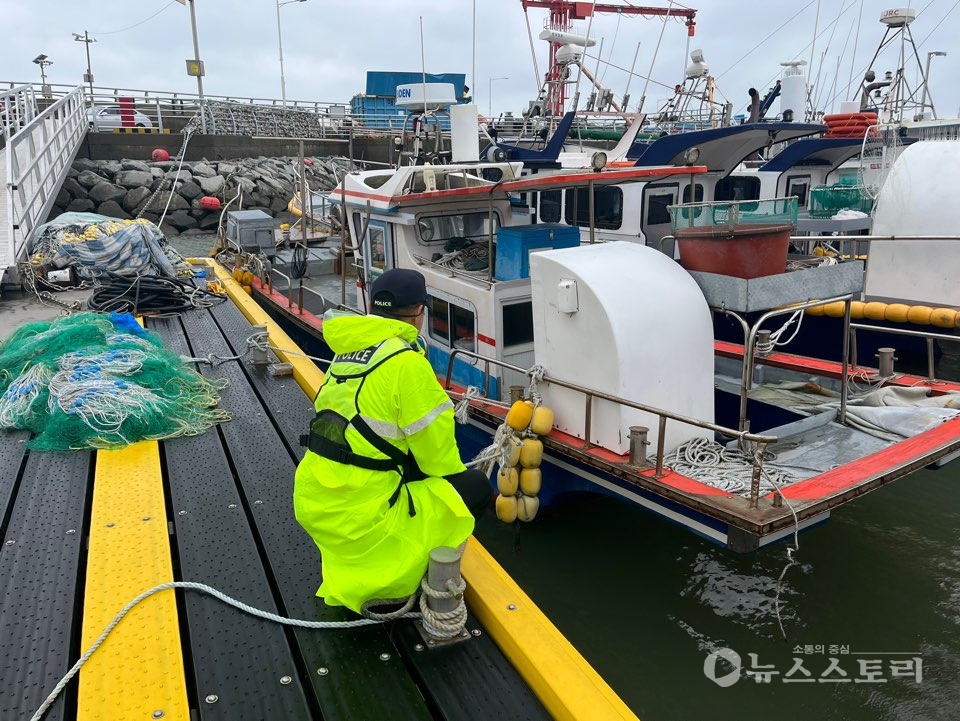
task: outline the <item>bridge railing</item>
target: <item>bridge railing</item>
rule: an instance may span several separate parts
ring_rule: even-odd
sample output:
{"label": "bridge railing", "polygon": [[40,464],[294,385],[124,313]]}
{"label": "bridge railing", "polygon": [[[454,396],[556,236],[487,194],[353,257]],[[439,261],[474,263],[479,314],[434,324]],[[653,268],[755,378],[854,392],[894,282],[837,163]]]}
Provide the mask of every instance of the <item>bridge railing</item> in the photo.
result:
{"label": "bridge railing", "polygon": [[82,87],[77,87],[46,108],[7,139],[4,153],[6,186],[4,190],[6,209],[4,228],[0,229],[0,272],[23,259],[26,243],[36,227],[44,221],[49,213],[64,177],[88,128]]}

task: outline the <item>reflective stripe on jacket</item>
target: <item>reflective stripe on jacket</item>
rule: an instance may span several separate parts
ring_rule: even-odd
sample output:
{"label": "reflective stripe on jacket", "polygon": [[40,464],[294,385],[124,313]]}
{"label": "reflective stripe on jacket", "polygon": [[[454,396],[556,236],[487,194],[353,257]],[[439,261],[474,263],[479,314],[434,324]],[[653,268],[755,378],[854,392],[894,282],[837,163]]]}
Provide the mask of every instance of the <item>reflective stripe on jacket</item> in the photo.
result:
{"label": "reflective stripe on jacket", "polygon": [[[334,461],[308,451],[297,470],[293,502],[297,519],[312,537],[322,553],[323,582],[317,593],[330,605],[344,605],[358,612],[365,600],[405,597],[415,591],[426,568],[429,551],[436,546],[458,546],[473,530],[474,520],[456,490],[442,477],[464,471],[454,436],[453,406],[416,342],[416,330],[410,323],[374,316],[340,316],[324,321],[324,338],[337,357],[331,367],[330,376],[317,397],[316,410],[331,409],[350,420],[358,410],[367,425],[403,453],[410,452],[427,478],[407,483],[398,503],[389,505],[401,479],[399,472],[370,470]],[[345,436],[353,452],[371,458],[387,458],[350,426]],[[391,355],[395,354],[361,379],[351,379]],[[417,513],[411,517],[405,497],[408,491]],[[397,352],[413,345],[417,352]]]}

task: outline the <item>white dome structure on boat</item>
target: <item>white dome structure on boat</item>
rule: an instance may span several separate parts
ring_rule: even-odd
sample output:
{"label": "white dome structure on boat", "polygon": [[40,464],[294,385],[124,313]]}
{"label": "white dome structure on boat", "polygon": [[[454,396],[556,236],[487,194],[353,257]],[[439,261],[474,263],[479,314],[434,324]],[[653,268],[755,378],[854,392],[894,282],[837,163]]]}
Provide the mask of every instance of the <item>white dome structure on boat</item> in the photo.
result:
{"label": "white dome structure on boat", "polygon": [[[637,243],[613,242],[530,254],[536,361],[551,375],[615,396],[701,420],[714,420],[714,347],[711,315],[701,291],[689,274],[664,254]],[[597,399],[593,400],[589,442],[620,454],[629,451],[629,427],[647,426],[653,455],[658,437],[658,416]],[[555,411],[556,426],[565,433],[585,437],[585,394],[551,385],[541,386],[544,403]],[[708,431],[675,421],[668,421],[665,448],[670,449],[690,439],[712,435]]]}
{"label": "white dome structure on boat", "polygon": [[[880,191],[874,213],[873,234],[878,235],[958,235],[957,223],[953,213],[956,191],[960,184],[960,141],[916,142],[903,150],[891,169]],[[871,242],[864,294],[870,299],[897,300],[933,305],[960,307],[960,286],[956,272],[960,265],[960,242],[947,240],[899,241]]]}

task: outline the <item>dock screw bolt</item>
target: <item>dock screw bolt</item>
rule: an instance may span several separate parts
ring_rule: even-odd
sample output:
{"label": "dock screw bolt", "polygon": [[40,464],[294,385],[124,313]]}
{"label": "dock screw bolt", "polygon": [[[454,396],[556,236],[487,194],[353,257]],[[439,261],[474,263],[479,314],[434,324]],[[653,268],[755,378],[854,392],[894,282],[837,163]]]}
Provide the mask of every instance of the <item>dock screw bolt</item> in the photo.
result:
{"label": "dock screw bolt", "polygon": [[262,505],[263,503],[263,501],[261,500],[257,500],[253,503],[255,503],[255,505]]}
{"label": "dock screw bolt", "polygon": [[164,717],[166,713],[162,710],[157,710],[153,712],[151,717],[154,719],[159,719]]}
{"label": "dock screw bolt", "polygon": [[473,629],[471,632],[473,636],[478,637],[483,633],[480,629]]}
{"label": "dock screw bolt", "polygon": [[237,504],[229,504],[228,507],[230,509],[235,509],[237,506]]}
{"label": "dock screw bolt", "polygon": [[14,540],[9,540],[4,544],[7,546],[11,546],[15,544],[17,542]]}
{"label": "dock screw bolt", "polygon": [[178,512],[178,515],[183,516],[187,514],[187,512],[186,510],[182,510]]}
{"label": "dock screw bolt", "polygon": [[116,524],[111,522],[112,523],[107,523],[106,526],[107,528],[111,528],[115,527]]}
{"label": "dock screw bolt", "polygon": [[379,657],[381,661],[389,661],[391,657],[392,656],[388,653],[381,653]]}
{"label": "dock screw bolt", "polygon": [[146,522],[152,519],[150,518],[152,517],[147,516],[142,518],[142,521]]}
{"label": "dock screw bolt", "polygon": [[517,610],[517,606],[516,605],[511,603],[507,607],[508,610],[513,611]]}
{"label": "dock screw bolt", "polygon": [[205,702],[208,704],[213,704],[217,702],[219,700],[217,695],[212,694],[205,696]]}
{"label": "dock screw bolt", "polygon": [[282,676],[280,679],[280,683],[283,685],[288,685],[293,682],[292,681],[292,677],[290,676]]}
{"label": "dock screw bolt", "polygon": [[329,674],[329,669],[325,667],[321,667],[317,669],[317,674],[321,676],[325,676]]}
{"label": "dock screw bolt", "polygon": [[424,645],[419,643],[414,646],[414,650],[420,652],[424,651]]}
{"label": "dock screw bolt", "polygon": [[66,532],[67,535],[72,535],[76,534],[76,530],[74,529],[68,529]]}
{"label": "dock screw bolt", "polygon": [[428,639],[427,643],[428,643],[429,646],[433,646],[436,645],[436,641],[433,639]]}

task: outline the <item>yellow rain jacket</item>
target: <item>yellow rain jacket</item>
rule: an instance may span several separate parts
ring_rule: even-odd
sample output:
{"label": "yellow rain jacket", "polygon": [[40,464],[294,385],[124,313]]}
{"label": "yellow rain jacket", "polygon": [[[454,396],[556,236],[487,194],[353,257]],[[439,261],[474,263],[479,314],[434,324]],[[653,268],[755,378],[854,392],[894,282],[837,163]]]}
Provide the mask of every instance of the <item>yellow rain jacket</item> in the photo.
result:
{"label": "yellow rain jacket", "polygon": [[[297,468],[293,503],[297,520],[311,536],[322,553],[323,582],[317,593],[329,606],[342,605],[358,612],[367,600],[403,598],[414,592],[425,572],[431,548],[459,545],[472,533],[475,521],[454,487],[442,477],[465,471],[455,440],[453,406],[416,341],[417,329],[408,323],[383,317],[342,315],[324,321],[324,339],[336,355],[316,401],[317,418],[311,426],[310,447],[320,448],[323,456],[309,450]],[[404,478],[390,456],[400,452],[410,459]],[[353,455],[341,455],[339,462],[335,446],[345,444]],[[389,470],[363,467],[357,464],[390,466]],[[377,435],[376,444],[367,440],[370,429]],[[340,426],[326,421],[339,419],[349,421]],[[318,428],[325,439],[315,446]],[[378,449],[387,441],[389,454]],[[366,437],[356,428],[365,425]]]}

